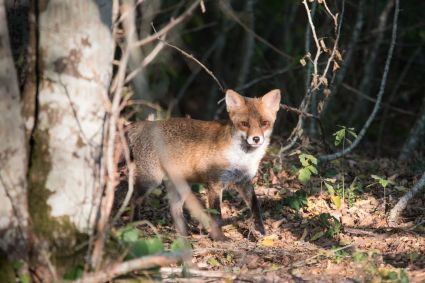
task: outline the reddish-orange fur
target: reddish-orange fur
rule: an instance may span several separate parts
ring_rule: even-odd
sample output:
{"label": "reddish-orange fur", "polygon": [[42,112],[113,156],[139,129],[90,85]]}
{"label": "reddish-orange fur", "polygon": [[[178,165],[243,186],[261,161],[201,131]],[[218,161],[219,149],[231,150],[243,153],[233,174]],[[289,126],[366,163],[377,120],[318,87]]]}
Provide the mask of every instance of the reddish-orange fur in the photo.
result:
{"label": "reddish-orange fur", "polygon": [[[146,191],[159,185],[167,175],[173,173],[190,183],[209,183],[209,206],[220,212],[221,190],[228,186],[235,187],[252,209],[258,230],[264,232],[258,203],[251,182],[258,168],[259,163],[264,154],[267,147],[280,102],[280,90],[273,90],[261,98],[246,98],[229,89],[226,93],[226,104],[230,120],[222,122],[210,121],[202,121],[184,118],[174,118],[167,120],[150,122],[146,121],[135,123],[129,126],[127,130],[127,135],[133,158],[136,164],[136,184],[139,190]],[[172,207],[175,203],[170,200],[174,220],[179,231],[184,234],[185,230],[182,219],[181,208]],[[214,238],[224,238],[221,231],[212,231]],[[215,219],[221,223],[220,215]],[[166,172],[171,169],[177,172]]]}

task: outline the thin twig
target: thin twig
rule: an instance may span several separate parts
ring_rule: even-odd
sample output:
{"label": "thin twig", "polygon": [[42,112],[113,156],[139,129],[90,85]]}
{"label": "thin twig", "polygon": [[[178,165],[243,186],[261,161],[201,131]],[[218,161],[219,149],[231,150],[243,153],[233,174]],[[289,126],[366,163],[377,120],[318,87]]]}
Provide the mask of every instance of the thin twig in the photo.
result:
{"label": "thin twig", "polygon": [[399,0],[396,0],[396,4],[394,13],[392,34],[390,48],[389,48],[385,64],[384,71],[381,81],[376,103],[373,110],[357,137],[350,146],[342,151],[333,154],[320,156],[318,161],[330,161],[341,157],[352,151],[360,142],[365,135],[368,129],[375,117],[380,107],[386,84],[387,78],[394,49],[397,35],[397,24],[399,12]]}
{"label": "thin twig", "polygon": [[192,55],[190,54],[178,47],[169,43],[160,37],[155,28],[153,24],[154,23],[151,24],[154,31],[157,36],[157,39],[161,41],[166,45],[178,51],[185,56],[190,59],[194,61],[204,69],[215,81],[219,87],[222,92],[224,92],[224,88],[223,87],[219,81],[215,76],[212,71],[211,71],[203,64],[197,59]]}
{"label": "thin twig", "polygon": [[280,107],[285,110],[288,111],[289,111],[299,114],[297,115],[302,115],[302,116],[310,118],[319,119],[318,117],[310,113],[302,111],[296,108],[289,106],[285,104],[280,104]]}

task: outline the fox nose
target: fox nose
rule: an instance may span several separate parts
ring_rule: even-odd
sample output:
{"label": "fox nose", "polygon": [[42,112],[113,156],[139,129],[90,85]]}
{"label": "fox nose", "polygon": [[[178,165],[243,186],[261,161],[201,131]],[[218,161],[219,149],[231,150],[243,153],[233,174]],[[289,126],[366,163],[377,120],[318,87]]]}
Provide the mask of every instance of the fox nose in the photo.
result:
{"label": "fox nose", "polygon": [[255,143],[259,143],[260,139],[260,137],[256,136],[255,137],[254,135],[253,140]]}

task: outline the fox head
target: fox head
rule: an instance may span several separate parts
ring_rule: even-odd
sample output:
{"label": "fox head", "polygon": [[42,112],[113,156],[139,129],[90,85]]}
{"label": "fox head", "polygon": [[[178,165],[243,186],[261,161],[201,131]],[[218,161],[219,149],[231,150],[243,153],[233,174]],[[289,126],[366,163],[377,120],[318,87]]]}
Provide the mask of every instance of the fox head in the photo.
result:
{"label": "fox head", "polygon": [[269,138],[272,132],[277,113],[280,107],[280,101],[281,97],[280,90],[276,89],[269,92],[260,98],[251,98],[245,97],[232,90],[227,90],[225,95],[226,107],[237,134],[247,146],[254,148],[259,147]]}

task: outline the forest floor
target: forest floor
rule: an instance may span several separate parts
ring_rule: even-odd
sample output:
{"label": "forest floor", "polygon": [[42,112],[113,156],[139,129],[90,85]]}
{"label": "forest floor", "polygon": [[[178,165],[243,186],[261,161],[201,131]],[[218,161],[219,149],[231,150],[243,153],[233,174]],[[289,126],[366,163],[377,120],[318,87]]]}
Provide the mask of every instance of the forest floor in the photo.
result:
{"label": "forest floor", "polygon": [[[225,222],[222,230],[230,240],[225,242],[213,242],[199,227],[195,221],[188,220],[192,235],[189,239],[193,249],[192,264],[187,267],[185,278],[180,272],[163,269],[161,280],[165,282],[370,282],[425,282],[425,195],[415,198],[403,214],[401,228],[394,229],[387,226],[386,217],[389,210],[404,192],[411,188],[421,174],[416,169],[400,164],[396,160],[382,159],[369,160],[359,156],[350,156],[321,167],[318,173],[303,183],[299,181],[298,174],[302,166],[297,154],[280,161],[276,149],[271,149],[264,159],[255,180],[256,192],[261,204],[267,235],[262,237],[253,230],[249,211],[237,193],[231,190],[224,192],[222,211]],[[143,237],[152,237],[159,233],[164,243],[169,246],[177,236],[172,224],[164,189],[159,188],[147,198],[139,213],[141,219],[148,220],[157,231],[146,225],[139,226]],[[205,205],[207,196],[202,185],[193,188]]]}

